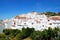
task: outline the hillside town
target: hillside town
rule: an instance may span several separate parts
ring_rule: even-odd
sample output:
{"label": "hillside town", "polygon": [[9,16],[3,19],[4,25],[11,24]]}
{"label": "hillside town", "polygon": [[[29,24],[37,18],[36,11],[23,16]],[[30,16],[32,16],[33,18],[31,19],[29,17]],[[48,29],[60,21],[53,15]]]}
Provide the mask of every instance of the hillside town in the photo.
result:
{"label": "hillside town", "polygon": [[8,19],[4,20],[5,26],[5,28],[14,29],[19,29],[20,30],[24,27],[25,28],[29,27],[30,28],[34,28],[37,32],[37,30],[41,31],[45,29],[48,29],[48,27],[51,27],[52,29],[56,27],[60,27],[60,16],[48,16],[42,13],[35,12],[32,12],[28,13],[16,16],[10,19]]}
{"label": "hillside town", "polygon": [[60,40],[60,0],[0,0],[0,40]]}

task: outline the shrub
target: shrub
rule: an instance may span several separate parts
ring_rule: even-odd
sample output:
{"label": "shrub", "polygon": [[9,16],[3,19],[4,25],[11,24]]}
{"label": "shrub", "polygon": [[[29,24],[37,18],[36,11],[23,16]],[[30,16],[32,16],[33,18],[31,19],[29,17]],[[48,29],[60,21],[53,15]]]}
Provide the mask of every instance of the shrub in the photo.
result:
{"label": "shrub", "polygon": [[20,30],[16,29],[4,29],[3,32],[5,35],[10,35],[15,37],[17,34],[21,32]]}
{"label": "shrub", "polygon": [[20,38],[24,39],[25,38],[31,35],[32,32],[33,34],[34,28],[30,28],[26,27],[28,28],[22,28],[22,31],[20,35]]}

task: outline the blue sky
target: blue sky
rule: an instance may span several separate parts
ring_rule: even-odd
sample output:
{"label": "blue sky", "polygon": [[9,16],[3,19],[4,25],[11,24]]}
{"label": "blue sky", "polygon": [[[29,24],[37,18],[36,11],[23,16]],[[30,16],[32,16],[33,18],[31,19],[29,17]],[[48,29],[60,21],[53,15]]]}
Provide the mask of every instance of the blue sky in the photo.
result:
{"label": "blue sky", "polygon": [[19,15],[24,13],[33,12],[31,11],[42,12],[49,12],[47,11],[56,12],[60,12],[60,0],[0,0],[0,19],[8,19],[13,17],[17,15]]}

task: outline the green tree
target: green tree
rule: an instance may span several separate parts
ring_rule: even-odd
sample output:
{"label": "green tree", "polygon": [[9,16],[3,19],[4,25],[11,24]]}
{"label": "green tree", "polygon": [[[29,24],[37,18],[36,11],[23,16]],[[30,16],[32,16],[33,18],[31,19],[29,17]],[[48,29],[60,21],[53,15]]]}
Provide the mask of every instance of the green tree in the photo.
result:
{"label": "green tree", "polygon": [[29,36],[33,39],[31,40],[41,40],[42,38],[42,33],[39,31],[35,31]]}
{"label": "green tree", "polygon": [[22,40],[30,36],[31,34],[32,32],[33,34],[34,28],[27,28],[29,27],[25,28],[23,27],[20,33],[15,36],[16,40]]}
{"label": "green tree", "polygon": [[4,29],[3,32],[4,34],[14,36],[15,37],[18,33],[22,32],[20,30],[16,29]]}
{"label": "green tree", "polygon": [[54,12],[46,12],[45,15],[51,16],[55,16],[57,14]]}
{"label": "green tree", "polygon": [[48,33],[48,29],[47,31],[46,29],[42,31],[42,40],[48,40],[48,35],[49,37]]}

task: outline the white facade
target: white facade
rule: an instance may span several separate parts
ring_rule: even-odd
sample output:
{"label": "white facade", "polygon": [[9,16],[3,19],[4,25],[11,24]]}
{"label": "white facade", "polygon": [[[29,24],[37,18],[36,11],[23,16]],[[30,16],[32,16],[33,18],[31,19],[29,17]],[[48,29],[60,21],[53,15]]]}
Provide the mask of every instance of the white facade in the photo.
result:
{"label": "white facade", "polygon": [[7,29],[9,24],[9,28],[16,29],[20,29],[20,31],[23,27],[27,28],[27,27],[31,28],[35,28],[35,30],[39,30],[42,31],[44,29],[48,29],[48,27],[54,28],[55,27],[60,26],[60,20],[55,20],[51,19],[44,14],[39,14],[35,12],[30,13],[17,16],[9,20],[8,21],[7,19],[8,23],[5,22],[6,26]]}

